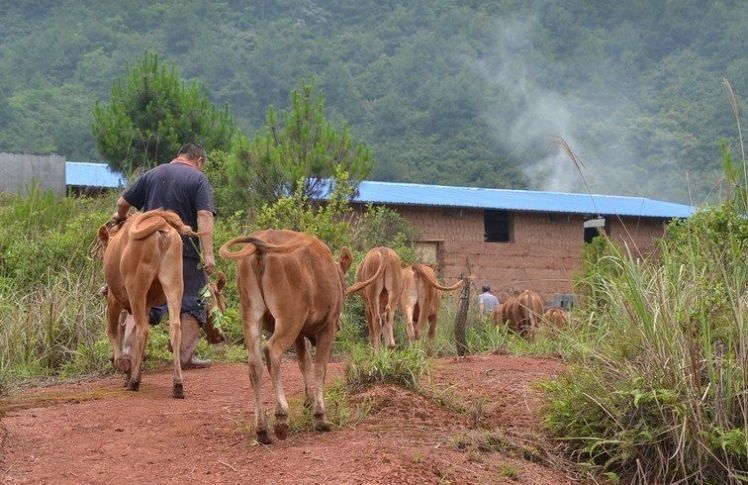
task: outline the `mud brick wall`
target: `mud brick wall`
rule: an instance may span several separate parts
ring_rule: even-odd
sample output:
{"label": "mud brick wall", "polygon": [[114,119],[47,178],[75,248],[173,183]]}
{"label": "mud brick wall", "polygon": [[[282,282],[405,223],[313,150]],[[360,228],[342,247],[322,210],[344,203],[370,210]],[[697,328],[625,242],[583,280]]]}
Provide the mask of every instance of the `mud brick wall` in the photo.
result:
{"label": "mud brick wall", "polygon": [[[466,258],[469,259],[476,285],[489,284],[494,292],[500,296],[507,294],[513,289],[529,288],[539,292],[544,299],[548,300],[556,293],[568,293],[572,291],[571,276],[580,266],[579,256],[584,242],[583,215],[522,212],[512,212],[511,242],[484,242],[484,210],[409,206],[393,206],[403,217],[419,228],[421,241],[432,242],[438,246],[439,274],[443,281],[451,283],[466,271]],[[633,248],[632,241],[643,254],[653,249],[655,238],[662,235],[663,219],[619,218],[608,217],[606,231],[613,240],[624,242]]]}

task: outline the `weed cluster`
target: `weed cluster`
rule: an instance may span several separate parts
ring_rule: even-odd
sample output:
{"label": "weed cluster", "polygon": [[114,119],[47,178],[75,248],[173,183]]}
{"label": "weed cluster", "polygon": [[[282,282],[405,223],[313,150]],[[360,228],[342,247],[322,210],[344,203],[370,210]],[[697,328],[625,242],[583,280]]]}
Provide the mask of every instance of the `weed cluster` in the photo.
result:
{"label": "weed cluster", "polygon": [[345,372],[347,388],[353,392],[358,392],[376,384],[387,383],[399,385],[414,390],[419,388],[419,378],[428,371],[428,360],[425,352],[417,347],[412,347],[402,350],[389,350],[385,349],[375,352],[369,347],[358,346],[353,348],[350,359]]}

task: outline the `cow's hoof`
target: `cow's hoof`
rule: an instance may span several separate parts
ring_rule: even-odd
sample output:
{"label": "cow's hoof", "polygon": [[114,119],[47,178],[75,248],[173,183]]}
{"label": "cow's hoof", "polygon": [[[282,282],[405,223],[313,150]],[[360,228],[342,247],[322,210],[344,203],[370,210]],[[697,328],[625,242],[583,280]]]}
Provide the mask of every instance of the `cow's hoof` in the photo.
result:
{"label": "cow's hoof", "polygon": [[173,386],[173,392],[172,394],[173,398],[180,399],[184,399],[185,397],[184,393],[183,384],[179,383],[179,384],[175,383]]}
{"label": "cow's hoof", "polygon": [[322,420],[318,420],[320,421],[316,421],[314,427],[315,431],[322,432],[328,432],[332,430],[332,426],[329,422]]}
{"label": "cow's hoof", "polygon": [[132,391],[139,391],[140,382],[134,381],[130,381],[128,384],[128,389]]}
{"label": "cow's hoof", "polygon": [[277,422],[274,426],[274,433],[276,437],[280,440],[284,440],[288,438],[289,427],[288,423],[284,422]]}
{"label": "cow's hoof", "polygon": [[129,356],[125,356],[119,358],[115,360],[114,365],[116,368],[125,373],[129,373],[131,368],[131,362]]}
{"label": "cow's hoof", "polygon": [[257,441],[262,444],[268,445],[272,443],[272,440],[269,435],[267,431],[256,432],[257,436]]}

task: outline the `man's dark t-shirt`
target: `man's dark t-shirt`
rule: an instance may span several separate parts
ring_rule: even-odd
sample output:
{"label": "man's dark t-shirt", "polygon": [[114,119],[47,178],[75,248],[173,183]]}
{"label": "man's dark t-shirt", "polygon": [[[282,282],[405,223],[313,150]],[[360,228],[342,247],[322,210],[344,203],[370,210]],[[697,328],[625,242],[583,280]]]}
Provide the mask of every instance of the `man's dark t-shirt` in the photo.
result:
{"label": "man's dark t-shirt", "polygon": [[[197,169],[183,163],[176,162],[158,166],[144,174],[129,188],[122,195],[125,200],[133,206],[140,210],[145,211],[162,208],[176,212],[185,223],[197,231],[197,211],[202,210],[209,211],[215,215],[215,205],[213,200],[212,189],[205,175]],[[199,238],[183,237],[185,258],[199,259]]]}
{"label": "man's dark t-shirt", "polygon": [[[212,189],[205,175],[197,169],[183,163],[173,162],[168,164],[161,165],[147,172],[121,195],[130,204],[140,210],[145,211],[162,208],[176,212],[184,222],[197,231],[197,212],[202,209],[216,214],[212,193]],[[201,290],[208,282],[199,260],[200,247],[199,238],[182,236],[183,242],[183,272],[184,290],[181,308],[181,312],[192,314],[202,325],[207,321],[204,306],[199,294]],[[150,310],[150,320],[152,324],[158,324],[167,311],[166,305],[157,305]]]}

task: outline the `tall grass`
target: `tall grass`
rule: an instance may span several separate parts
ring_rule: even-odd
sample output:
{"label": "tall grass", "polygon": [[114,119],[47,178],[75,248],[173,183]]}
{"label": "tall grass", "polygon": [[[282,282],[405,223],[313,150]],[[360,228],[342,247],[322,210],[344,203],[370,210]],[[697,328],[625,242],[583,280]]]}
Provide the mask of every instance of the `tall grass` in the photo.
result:
{"label": "tall grass", "polygon": [[724,208],[698,214],[689,221],[670,225],[657,259],[639,260],[611,246],[595,279],[587,281],[590,296],[581,309],[580,327],[573,331],[577,361],[568,375],[545,386],[549,396],[546,425],[570,444],[576,455],[606,471],[639,483],[734,483],[748,480],[748,267],[744,262],[748,243],[748,223],[741,215]]}
{"label": "tall grass", "polygon": [[106,347],[108,343],[104,337],[104,307],[102,299],[94,294],[101,284],[100,277],[90,270],[81,273],[63,272],[52,277],[43,284],[30,291],[17,290],[7,285],[0,285],[0,372],[20,377],[84,372],[89,373],[108,365],[109,352]]}

